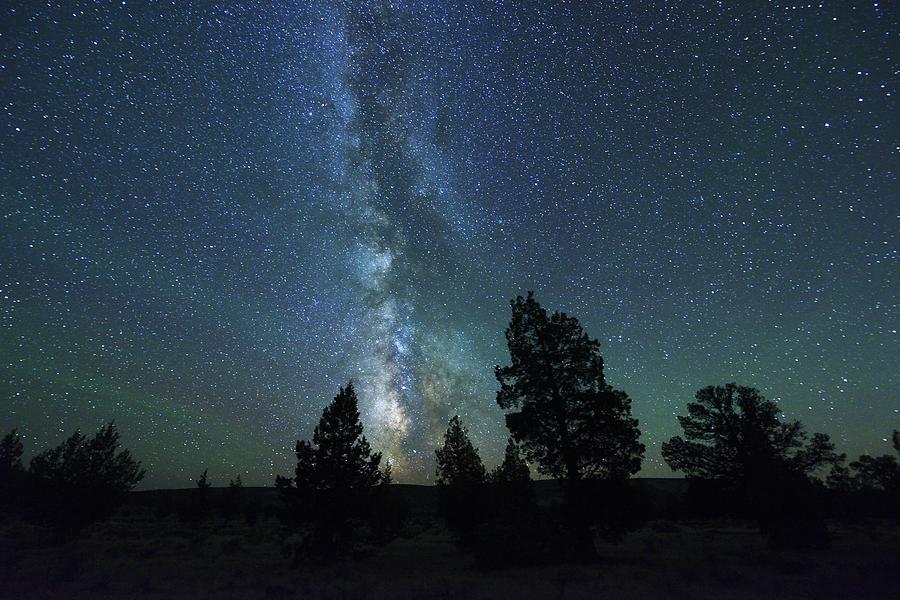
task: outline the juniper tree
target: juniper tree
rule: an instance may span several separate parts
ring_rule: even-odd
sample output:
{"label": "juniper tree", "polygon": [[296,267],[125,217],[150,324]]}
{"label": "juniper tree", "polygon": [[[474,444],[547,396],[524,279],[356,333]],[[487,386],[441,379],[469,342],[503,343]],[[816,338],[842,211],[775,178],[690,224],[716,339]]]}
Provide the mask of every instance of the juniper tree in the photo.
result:
{"label": "juniper tree", "polygon": [[388,470],[380,471],[381,453],[373,452],[363,433],[355,390],[352,383],[340,389],[331,404],[326,407],[310,441],[298,440],[295,449],[297,460],[294,479],[276,477],[276,483],[285,501],[284,522],[295,527],[305,523],[313,528],[304,548],[312,560],[329,560],[350,551],[353,544],[355,524],[370,517],[375,505],[374,500],[376,489],[391,476]]}
{"label": "juniper tree", "polygon": [[210,497],[210,489],[212,485],[208,478],[208,469],[204,469],[198,478],[194,481],[195,487],[190,496],[188,504],[181,507],[181,518],[195,526],[205,519],[209,515],[211,506]]}
{"label": "juniper tree", "polygon": [[17,432],[17,429],[13,429],[0,440],[0,477],[3,481],[14,473],[19,473],[23,471],[22,458],[24,448],[20,436]]}
{"label": "juniper tree", "polygon": [[114,424],[110,422],[103,426],[92,436],[87,437],[77,431],[55,448],[39,453],[30,460],[29,474],[35,486],[36,496],[33,508],[40,518],[48,520],[57,527],[60,533],[73,533],[83,526],[111,514],[123,501],[126,493],[143,479],[145,472],[127,449],[121,449],[120,436]]}
{"label": "juniper tree", "polygon": [[469,438],[467,429],[462,425],[459,416],[454,416],[449,422],[441,447],[435,450],[437,468],[436,473],[436,481],[438,488],[438,507],[449,529],[465,544],[469,543],[470,535],[487,515],[486,508],[486,497],[484,486],[487,476],[485,468],[478,452]]}
{"label": "juniper tree", "polygon": [[234,479],[229,480],[228,491],[224,498],[222,509],[223,515],[227,521],[236,515],[241,503],[241,490],[243,486],[241,475],[239,474]]}
{"label": "juniper tree", "polygon": [[493,505],[491,511],[514,522],[525,520],[525,513],[533,508],[534,498],[534,487],[529,467],[522,457],[518,447],[513,439],[509,438],[505,449],[503,461],[489,475]]}
{"label": "juniper tree", "polygon": [[894,456],[886,454],[881,456],[863,455],[849,464],[854,489],[894,491],[900,490],[900,466]]}
{"label": "juniper tree", "polygon": [[30,463],[30,472],[39,481],[50,485],[71,489],[79,489],[94,490],[97,495],[119,496],[131,490],[144,476],[145,472],[127,449],[120,449],[120,436],[113,422],[109,422],[98,430],[93,436],[87,437],[77,431],[57,447],[40,453],[33,457]]}
{"label": "juniper tree", "polygon": [[195,481],[196,486],[198,490],[206,490],[210,488],[211,484],[208,480],[208,469],[205,469],[202,473],[200,477]]}
{"label": "juniper tree", "polygon": [[490,476],[490,480],[494,483],[507,484],[518,484],[531,482],[531,477],[530,470],[527,464],[521,456],[518,446],[512,438],[508,438],[506,447],[503,462],[493,470]]}
{"label": "juniper tree", "polygon": [[24,490],[25,476],[24,469],[22,464],[23,446],[21,439],[16,429],[13,429],[0,440],[0,508],[9,509],[18,507]]}
{"label": "juniper tree", "polygon": [[662,444],[662,455],[672,469],[682,471],[691,479],[717,480],[719,493],[726,494],[717,502],[759,520],[761,530],[769,536],[770,543],[781,546],[808,547],[827,543],[827,532],[822,515],[816,510],[818,489],[811,485],[811,476],[821,467],[837,463],[840,459],[827,435],[819,433],[809,436],[799,421],[782,421],[778,405],[764,398],[756,389],[731,383],[723,386],[708,386],[695,393],[696,402],[688,403],[688,415],[677,417],[687,439],[677,436]]}
{"label": "juniper tree", "polygon": [[449,422],[447,431],[445,433],[442,447],[435,450],[437,466],[437,476],[436,483],[440,486],[451,486],[455,487],[477,485],[484,483],[486,479],[486,471],[477,449],[473,445],[469,439],[467,429],[462,426],[459,416],[454,416]]}
{"label": "juniper tree", "polygon": [[819,432],[809,436],[799,421],[783,421],[779,418],[780,410],[775,403],[763,397],[756,389],[730,383],[723,386],[706,386],[695,394],[696,402],[687,404],[688,415],[677,417],[686,437],[675,436],[662,445],[662,455],[672,469],[683,472],[690,478],[717,479],[745,482],[761,480],[779,475],[791,475],[808,476],[821,467],[834,463],[838,458],[828,436]]}
{"label": "juniper tree", "polygon": [[[852,487],[862,490],[877,490],[893,492],[900,492],[900,465],[895,456],[888,454],[873,456],[865,454],[849,464]],[[895,451],[900,455],[900,432],[893,430],[892,435],[892,445]]]}
{"label": "juniper tree", "polygon": [[302,490],[352,490],[369,488],[382,482],[383,475],[380,469],[381,453],[373,452],[363,432],[355,389],[351,382],[336,395],[332,403],[324,410],[319,423],[314,430],[312,441],[298,441],[296,447],[297,464],[294,481],[295,486]]}
{"label": "juniper tree", "polygon": [[541,473],[573,482],[585,479],[622,480],[639,470],[645,448],[639,441],[638,421],[631,417],[631,401],[625,392],[612,388],[605,380],[604,363],[599,351],[600,343],[586,334],[577,319],[559,312],[549,315],[529,291],[527,298],[518,297],[511,302],[512,316],[506,335],[511,361],[509,366],[495,368],[495,375],[501,386],[497,394],[497,404],[507,412],[506,421],[508,429],[528,460],[535,463]]}

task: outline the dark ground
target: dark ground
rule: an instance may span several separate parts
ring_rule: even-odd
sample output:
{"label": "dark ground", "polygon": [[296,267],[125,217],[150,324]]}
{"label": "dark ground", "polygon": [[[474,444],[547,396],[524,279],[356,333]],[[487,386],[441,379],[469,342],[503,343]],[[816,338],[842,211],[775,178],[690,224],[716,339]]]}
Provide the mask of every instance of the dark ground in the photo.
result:
{"label": "dark ground", "polygon": [[[254,504],[259,518],[251,527],[242,514],[228,521],[216,514],[197,526],[179,521],[176,507],[189,490],[167,490],[134,493],[116,517],[93,527],[76,541],[60,546],[51,544],[46,531],[17,521],[0,524],[0,596],[7,598],[357,598],[610,598],[635,597],[692,598],[900,598],[900,523],[883,519],[829,524],[832,547],[808,551],[773,551],[751,524],[725,520],[691,521],[654,520],[616,545],[598,542],[600,559],[592,564],[482,570],[460,551],[433,513],[435,501],[434,487],[397,486],[396,491],[409,505],[411,518],[397,539],[365,557],[330,566],[295,566],[283,555],[280,523],[269,508],[278,499],[272,488],[240,489],[241,504]],[[641,483],[670,494],[684,488],[680,480],[652,480]],[[538,482],[538,498],[548,502],[557,492],[554,482]],[[214,502],[221,501],[229,490],[212,490]]]}

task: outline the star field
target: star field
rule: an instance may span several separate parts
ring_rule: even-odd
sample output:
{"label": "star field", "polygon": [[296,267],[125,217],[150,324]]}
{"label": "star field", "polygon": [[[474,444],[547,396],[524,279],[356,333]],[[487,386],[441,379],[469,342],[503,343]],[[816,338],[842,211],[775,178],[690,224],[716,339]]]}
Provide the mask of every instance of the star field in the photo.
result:
{"label": "star field", "polygon": [[207,466],[214,486],[239,473],[249,485],[271,485],[276,473],[289,473],[295,439],[306,438],[340,385],[355,379],[368,438],[390,459],[400,482],[423,483],[433,480],[433,450],[451,415],[459,413],[489,466],[500,461],[506,438],[492,367],[507,362],[504,336],[511,298],[532,288],[545,307],[572,313],[601,344],[610,383],[629,392],[648,449],[642,476],[670,476],[658,446],[679,430],[675,419],[699,387],[733,381],[758,387],[791,417],[832,436],[841,452],[887,453],[889,430],[900,427],[897,366],[898,97],[898,7],[890,2],[743,3],[319,1],[302,2],[6,2],[0,15],[0,427],[20,427],[28,452],[54,445],[78,426],[89,431],[114,418],[126,443],[149,470],[143,487],[184,487]]}

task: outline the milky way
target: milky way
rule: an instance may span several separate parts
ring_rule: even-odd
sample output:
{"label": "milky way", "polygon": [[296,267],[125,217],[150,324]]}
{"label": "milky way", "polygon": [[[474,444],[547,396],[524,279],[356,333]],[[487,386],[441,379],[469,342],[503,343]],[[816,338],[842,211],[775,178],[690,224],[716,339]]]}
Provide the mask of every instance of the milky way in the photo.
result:
{"label": "milky way", "polygon": [[[327,3],[312,8],[308,18],[322,28],[316,34],[324,61],[326,100],[323,107],[328,127],[326,145],[336,154],[330,176],[333,193],[342,212],[336,217],[352,230],[347,259],[353,268],[353,292],[359,300],[352,327],[353,349],[349,356],[352,376],[358,381],[370,437],[401,474],[422,463],[412,457],[434,440],[428,418],[441,403],[450,405],[457,391],[434,380],[450,368],[444,353],[430,352],[417,313],[430,308],[418,298],[431,269],[443,271],[458,267],[458,262],[443,246],[461,241],[453,220],[459,211],[449,164],[436,142],[436,99],[430,80],[433,72],[425,60],[418,59],[424,40],[417,39],[403,11],[394,5],[337,8]],[[451,325],[438,316],[437,323],[444,329]]]}
{"label": "milky way", "polygon": [[648,451],[642,475],[672,475],[659,456],[659,444],[678,431],[676,416],[700,386],[731,381],[756,386],[812,429],[833,435],[841,451],[887,453],[890,429],[900,427],[896,298],[898,195],[897,8],[895,3],[770,3],[758,10],[737,2],[673,7],[654,2],[346,2],[318,1],[195,6],[190,3],[6,2],[0,9],[0,369],[0,427],[20,427],[29,452],[58,442],[66,433],[116,419],[128,444],[149,469],[146,487],[187,485],[206,467],[215,485],[241,473],[245,483],[263,485],[290,471],[293,442],[308,435],[339,386],[354,380],[368,439],[392,462],[397,480],[422,483],[433,479],[433,451],[450,416],[460,414],[490,467],[501,456],[507,434],[495,399],[494,365],[506,362],[504,333],[511,298],[533,288],[544,305],[574,314],[601,343],[610,382],[630,393]]}

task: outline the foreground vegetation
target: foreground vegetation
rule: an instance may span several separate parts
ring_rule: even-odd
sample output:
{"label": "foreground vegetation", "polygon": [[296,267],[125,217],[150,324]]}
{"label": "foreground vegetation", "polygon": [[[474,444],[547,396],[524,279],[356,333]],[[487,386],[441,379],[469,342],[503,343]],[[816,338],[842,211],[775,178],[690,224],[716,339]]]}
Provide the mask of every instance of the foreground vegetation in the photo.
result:
{"label": "foreground vegetation", "polygon": [[[283,554],[283,526],[274,511],[278,501],[273,489],[240,489],[242,501],[257,503],[256,518],[251,525],[245,517],[226,519],[215,506],[209,517],[194,525],[179,518],[177,507],[193,490],[134,494],[117,514],[78,538],[61,545],[52,544],[43,529],[17,521],[0,526],[0,597],[21,598],[159,598],[204,597],[242,598],[375,597],[408,598],[595,598],[599,597],[736,598],[868,598],[891,597],[900,571],[900,527],[895,520],[830,521],[831,548],[799,551],[772,549],[753,523],[731,519],[707,520],[652,520],[614,544],[596,539],[598,560],[587,564],[558,564],[483,570],[467,552],[462,551],[434,513],[434,488],[390,486],[404,491],[410,506],[409,518],[394,541],[363,556],[326,565],[296,564]],[[213,498],[226,498],[229,490],[212,488]],[[539,482],[538,495],[548,483],[550,495],[556,482]]]}

